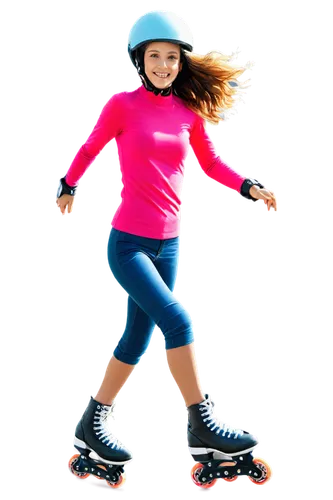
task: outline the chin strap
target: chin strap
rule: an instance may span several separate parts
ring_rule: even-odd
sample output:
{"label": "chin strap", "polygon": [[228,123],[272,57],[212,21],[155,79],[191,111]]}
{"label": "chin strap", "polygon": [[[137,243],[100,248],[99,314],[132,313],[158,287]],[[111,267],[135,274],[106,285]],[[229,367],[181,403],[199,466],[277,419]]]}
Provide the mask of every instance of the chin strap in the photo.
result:
{"label": "chin strap", "polygon": [[172,90],[172,84],[168,87],[164,89],[160,89],[154,86],[148,78],[144,71],[143,70],[143,74],[138,70],[139,75],[146,89],[147,90],[152,92],[156,95],[167,96],[171,94]]}

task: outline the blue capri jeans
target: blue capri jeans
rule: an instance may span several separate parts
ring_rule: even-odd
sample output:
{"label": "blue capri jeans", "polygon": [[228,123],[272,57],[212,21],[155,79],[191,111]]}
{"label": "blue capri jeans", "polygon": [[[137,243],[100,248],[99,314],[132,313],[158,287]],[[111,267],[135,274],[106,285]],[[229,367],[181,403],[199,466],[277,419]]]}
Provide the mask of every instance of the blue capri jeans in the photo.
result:
{"label": "blue capri jeans", "polygon": [[125,363],[136,365],[148,347],[155,325],[160,328],[165,338],[165,346],[167,350],[192,343],[194,339],[192,328],[192,319],[172,293],[175,284],[179,257],[179,236],[169,239],[160,240],[135,235],[118,230],[112,227],[108,243],[108,260],[112,273],[116,279],[129,295],[128,300],[127,323],[123,334],[114,352],[114,357]]}

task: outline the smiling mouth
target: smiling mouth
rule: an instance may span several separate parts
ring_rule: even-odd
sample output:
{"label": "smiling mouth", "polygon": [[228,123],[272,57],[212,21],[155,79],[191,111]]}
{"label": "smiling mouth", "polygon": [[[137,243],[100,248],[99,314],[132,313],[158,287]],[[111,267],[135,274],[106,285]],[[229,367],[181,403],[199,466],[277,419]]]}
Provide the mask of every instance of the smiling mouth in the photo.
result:
{"label": "smiling mouth", "polygon": [[162,77],[157,74],[154,72],[154,75],[158,77],[158,78],[165,79],[169,77],[170,75],[171,74],[167,74],[167,75]]}

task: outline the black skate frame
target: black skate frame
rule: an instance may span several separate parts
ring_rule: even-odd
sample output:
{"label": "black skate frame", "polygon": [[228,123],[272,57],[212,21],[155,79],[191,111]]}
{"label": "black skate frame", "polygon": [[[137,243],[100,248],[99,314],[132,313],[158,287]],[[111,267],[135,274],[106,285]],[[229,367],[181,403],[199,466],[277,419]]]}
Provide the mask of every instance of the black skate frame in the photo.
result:
{"label": "black skate frame", "polygon": [[[87,451],[89,455],[90,450],[85,449],[75,446],[75,448],[79,451],[80,455],[73,467],[74,470],[79,473],[91,474],[104,479],[109,483],[116,484],[119,480],[120,475],[124,472],[124,465],[111,464],[98,460],[96,460],[86,456]],[[104,466],[107,470],[97,466],[99,465]]]}
{"label": "black skate frame", "polygon": [[[198,456],[192,456],[196,462],[200,462],[203,466],[202,470],[196,474],[196,478],[201,484],[206,484],[217,478],[221,478],[230,480],[237,476],[245,475],[253,478],[256,482],[260,483],[266,477],[264,472],[253,461],[253,457],[252,453],[245,454],[223,459],[212,459],[208,461],[201,461]],[[219,466],[220,464],[226,462],[237,462],[232,466]]]}

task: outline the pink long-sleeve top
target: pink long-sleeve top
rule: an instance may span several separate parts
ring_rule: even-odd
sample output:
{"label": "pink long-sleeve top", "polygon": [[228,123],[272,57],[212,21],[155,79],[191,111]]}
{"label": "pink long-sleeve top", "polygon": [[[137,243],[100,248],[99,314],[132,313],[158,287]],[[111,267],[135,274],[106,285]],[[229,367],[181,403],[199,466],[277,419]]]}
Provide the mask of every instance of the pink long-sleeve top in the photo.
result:
{"label": "pink long-sleeve top", "polygon": [[181,201],[181,193],[184,175],[185,159],[191,145],[201,167],[208,176],[220,183],[239,192],[245,177],[240,175],[223,162],[217,154],[204,126],[204,119],[186,107],[184,101],[173,94],[167,96],[155,95],[142,86],[131,92],[123,92],[113,95],[104,107],[94,128],[87,140],[78,151],[65,177],[67,184],[75,187],[86,170],[106,144],[114,138],[116,139],[122,177],[123,188],[121,192],[122,200],[110,224],[116,229],[140,236],[159,239],[166,239],[178,236],[180,231]]}

